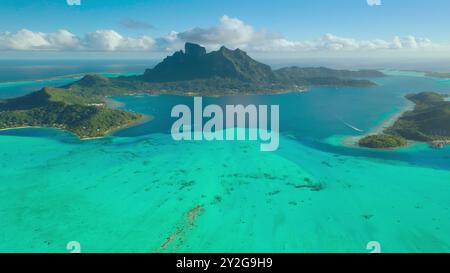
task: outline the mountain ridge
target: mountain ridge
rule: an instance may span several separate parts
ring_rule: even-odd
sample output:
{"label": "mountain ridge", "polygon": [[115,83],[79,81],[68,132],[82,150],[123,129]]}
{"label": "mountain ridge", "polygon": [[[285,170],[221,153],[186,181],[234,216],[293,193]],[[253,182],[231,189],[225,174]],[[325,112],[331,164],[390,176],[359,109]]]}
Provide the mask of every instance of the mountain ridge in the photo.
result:
{"label": "mountain ridge", "polygon": [[156,95],[161,94],[188,95],[236,95],[278,93],[297,91],[303,91],[312,86],[333,86],[368,87],[377,85],[370,80],[361,78],[379,77],[386,76],[381,72],[374,70],[364,70],[356,71],[331,69],[322,67],[310,68],[291,67],[274,70],[268,65],[252,59],[246,52],[239,49],[232,50],[222,46],[219,50],[207,52],[205,48],[197,44],[186,43],[184,50],[180,50],[169,56],[152,68],[146,70],[142,75],[134,76],[126,76],[115,78],[102,78],[98,76],[87,75],[82,79],[64,87],[82,96],[98,96],[102,97],[114,95],[123,95],[139,93]]}
{"label": "mountain ridge", "polygon": [[153,68],[145,71],[143,75],[111,78],[95,75],[88,75],[77,81],[59,88],[48,87],[21,97],[0,101],[0,129],[35,126],[44,127],[54,127],[73,132],[81,138],[100,137],[115,129],[135,123],[143,119],[142,115],[136,114],[114,109],[110,109],[106,106],[105,99],[110,96],[145,94],[157,95],[164,94],[180,95],[185,96],[199,95],[208,96],[262,94],[270,94],[297,91],[304,91],[311,86],[329,85],[336,86],[369,87],[375,85],[371,81],[363,79],[353,79],[353,77],[384,76],[380,71],[360,71],[336,70],[325,68],[300,68],[296,67],[274,70],[269,66],[253,59],[240,49],[232,50],[222,46],[218,51],[206,52],[205,48],[197,44],[186,43],[184,51],[180,50],[167,57]]}
{"label": "mountain ridge", "polygon": [[450,143],[450,101],[445,101],[450,95],[432,92],[420,92],[406,95],[406,98],[415,104],[414,109],[405,112],[397,119],[393,125],[386,129],[380,134],[366,136],[359,141],[360,146],[375,148],[393,148],[406,145],[406,140],[425,142],[429,142],[434,147],[441,148]]}
{"label": "mountain ridge", "polygon": [[215,77],[226,78],[231,78],[253,82],[264,82],[275,77],[275,75],[270,67],[251,58],[243,51],[239,49],[231,50],[223,46],[217,51],[206,53],[206,49],[196,44],[186,43],[184,52],[181,50],[166,58],[152,69],[147,69],[142,77],[142,79],[152,82],[166,82],[186,80],[197,80]]}
{"label": "mountain ridge", "polygon": [[21,97],[0,101],[0,129],[27,127],[48,127],[57,128],[72,132],[82,139],[97,137],[101,137],[116,129],[121,128],[140,121],[145,118],[141,115],[108,108],[102,103],[94,103],[95,101],[72,94],[65,89],[49,87],[45,87],[40,90]]}

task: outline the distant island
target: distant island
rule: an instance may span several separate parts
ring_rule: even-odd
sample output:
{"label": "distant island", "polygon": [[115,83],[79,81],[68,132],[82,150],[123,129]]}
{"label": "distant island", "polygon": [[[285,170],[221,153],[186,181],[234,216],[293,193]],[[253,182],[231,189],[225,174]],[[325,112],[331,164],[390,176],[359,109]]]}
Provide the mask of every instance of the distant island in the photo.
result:
{"label": "distant island", "polygon": [[425,75],[425,76],[430,77],[442,79],[450,79],[450,73],[434,72],[427,72]]}
{"label": "distant island", "polygon": [[57,88],[46,87],[41,90],[22,97],[0,101],[0,130],[24,127],[55,127],[72,132],[81,138],[101,137],[116,129],[128,126],[144,119],[142,115],[109,108],[105,102],[107,97],[114,96],[145,94],[155,95],[168,94],[187,96],[206,96],[268,94],[297,91],[303,91],[312,86],[335,86],[366,87],[375,86],[373,82],[363,78],[380,77],[386,76],[381,72],[373,70],[352,71],[348,70],[335,70],[322,67],[314,68],[291,67],[274,70],[269,66],[253,59],[240,49],[232,50],[222,47],[218,50],[207,53],[205,48],[193,43],[185,43],[185,50],[176,52],[151,69],[147,69],[142,75],[111,78],[88,74],[76,82]]}
{"label": "distant island", "polygon": [[371,70],[352,71],[346,70],[335,70],[322,67],[316,68],[307,68],[291,67],[274,70],[269,66],[253,59],[240,49],[232,50],[222,47],[217,51],[207,53],[205,48],[196,44],[186,43],[184,51],[179,51],[168,57],[151,69],[147,69],[143,75],[112,78],[90,75],[86,76],[81,80],[64,87],[72,92],[82,96],[94,97],[100,97],[116,95],[145,94],[157,95],[161,94],[214,96],[277,93],[297,91],[303,91],[312,86],[334,86],[367,87],[376,85],[372,81],[358,78],[381,77],[386,76],[382,72]]}
{"label": "distant island", "polygon": [[416,104],[414,110],[406,112],[390,127],[385,130],[382,134],[366,136],[359,141],[360,146],[372,148],[392,148],[406,145],[404,139],[423,142],[429,142],[433,147],[440,148],[447,144],[450,144],[450,101],[446,101],[447,95],[431,92],[424,92],[416,94],[410,94],[405,97]]}

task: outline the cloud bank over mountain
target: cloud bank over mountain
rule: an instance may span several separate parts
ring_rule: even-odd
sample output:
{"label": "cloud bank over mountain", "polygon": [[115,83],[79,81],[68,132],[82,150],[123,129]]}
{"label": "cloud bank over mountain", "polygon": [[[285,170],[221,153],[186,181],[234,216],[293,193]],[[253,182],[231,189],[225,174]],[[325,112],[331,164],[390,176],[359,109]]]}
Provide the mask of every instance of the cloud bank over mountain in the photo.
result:
{"label": "cloud bank over mountain", "polygon": [[146,35],[135,37],[126,37],[114,30],[107,29],[90,32],[80,37],[67,30],[62,29],[51,33],[37,32],[27,29],[22,29],[15,32],[0,32],[0,51],[79,51],[112,52],[144,51],[161,52],[178,50],[182,48],[184,43],[188,41],[198,43],[212,50],[224,45],[231,48],[239,48],[252,52],[361,52],[390,51],[413,51],[422,50],[426,51],[441,50],[447,50],[448,46],[435,43],[429,39],[412,36],[396,36],[388,40],[379,39],[361,40],[355,38],[343,37],[328,33],[316,39],[305,41],[290,40],[277,33],[264,30],[259,30],[237,18],[223,15],[217,25],[205,28],[197,27],[178,32],[174,31],[163,37],[154,38]]}
{"label": "cloud bank over mountain", "polygon": [[237,47],[251,51],[273,51],[278,52],[291,51],[315,51],[313,50],[340,51],[390,49],[419,49],[434,48],[438,46],[428,39],[418,38],[411,36],[402,37],[396,36],[391,41],[387,41],[379,39],[369,40],[357,40],[353,38],[346,38],[331,34],[326,34],[316,40],[308,41],[295,41],[284,38],[279,34],[265,31],[257,31],[251,26],[236,18],[231,18],[227,16],[220,17],[220,24],[209,28],[195,28],[179,33],[171,33],[165,40],[169,46],[168,48],[177,47],[185,41],[192,41],[203,45],[211,49],[215,49],[222,45],[226,45],[232,48]]}

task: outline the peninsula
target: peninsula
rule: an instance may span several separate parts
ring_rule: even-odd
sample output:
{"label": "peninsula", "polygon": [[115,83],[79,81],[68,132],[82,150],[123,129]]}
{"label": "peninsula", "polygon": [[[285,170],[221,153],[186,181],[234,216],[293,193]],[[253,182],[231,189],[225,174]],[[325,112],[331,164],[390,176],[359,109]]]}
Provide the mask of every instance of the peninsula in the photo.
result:
{"label": "peninsula", "polygon": [[309,68],[291,67],[274,70],[269,66],[253,59],[240,49],[232,50],[222,46],[219,50],[207,53],[205,48],[197,44],[185,43],[185,51],[179,51],[168,57],[151,69],[147,69],[142,75],[111,78],[94,75],[86,75],[81,79],[68,85],[57,88],[46,87],[41,90],[22,97],[0,101],[0,129],[6,129],[24,127],[53,127],[63,129],[74,133],[81,138],[101,137],[116,129],[138,122],[143,119],[142,115],[127,112],[108,108],[105,102],[106,98],[112,96],[147,94],[151,95],[168,94],[187,96],[210,96],[258,94],[303,91],[312,86],[335,86],[368,87],[376,85],[371,81],[364,78],[383,77],[383,73],[373,70],[350,71],[346,70],[335,70],[322,67],[316,68]]}
{"label": "peninsula", "polygon": [[427,71],[426,76],[435,78],[444,79],[450,79],[450,73],[436,72],[428,72]]}
{"label": "peninsula", "polygon": [[384,130],[383,134],[373,135],[362,138],[359,142],[359,146],[374,148],[392,148],[406,145],[404,139],[423,142],[429,142],[433,147],[440,148],[447,144],[450,144],[450,101],[446,101],[447,95],[431,92],[423,92],[416,94],[410,94],[405,97],[416,104],[414,110],[405,112],[391,127]]}
{"label": "peninsula", "polygon": [[7,100],[0,102],[0,129],[30,127],[48,127],[57,128],[69,131],[84,139],[88,138],[101,137],[114,130],[125,127],[143,120],[144,116],[119,110],[110,109],[102,103],[95,103],[91,100],[86,98],[74,95],[64,89],[46,87],[41,90],[22,97]]}

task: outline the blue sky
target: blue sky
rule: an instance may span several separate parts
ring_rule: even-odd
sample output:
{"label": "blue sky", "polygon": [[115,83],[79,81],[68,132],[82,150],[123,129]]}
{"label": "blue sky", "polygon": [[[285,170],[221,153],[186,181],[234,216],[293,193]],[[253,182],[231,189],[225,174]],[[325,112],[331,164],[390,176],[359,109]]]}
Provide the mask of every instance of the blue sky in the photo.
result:
{"label": "blue sky", "polygon": [[[43,45],[44,42],[21,47],[16,45],[34,33],[53,33],[63,28],[80,40],[80,45],[70,47],[70,50],[88,48],[92,50],[125,51],[131,47],[135,50],[139,49],[156,51],[176,49],[185,38],[193,39],[214,49],[220,41],[232,47],[244,47],[250,51],[282,51],[288,48],[291,53],[307,49],[322,51],[331,48],[335,51],[343,48],[352,50],[356,48],[367,50],[367,48],[385,49],[397,46],[402,48],[413,47],[421,48],[433,44],[448,45],[450,41],[450,15],[450,0],[382,0],[381,6],[371,6],[364,0],[230,0],[224,1],[204,0],[82,0],[81,6],[68,6],[65,0],[2,0],[0,7],[0,31],[5,37],[0,36],[0,50],[21,51],[32,51],[42,49],[63,51],[67,49],[66,45]],[[231,19],[239,20],[243,26],[251,27],[253,33],[242,33],[232,42],[231,32],[220,38],[216,37],[211,40],[210,36],[237,23]],[[125,39],[146,37],[149,39],[128,41],[116,41],[117,46],[105,46],[112,34],[103,32],[88,37],[85,35],[99,30],[108,30],[113,31]],[[162,46],[160,39],[166,37],[172,30],[181,33],[196,27],[203,31],[181,35],[177,39],[178,43],[168,45],[167,38]],[[12,34],[22,29],[28,29],[30,33],[13,36]],[[280,50],[275,45],[284,44],[288,42],[293,44],[286,45]],[[334,35],[322,40],[318,40],[326,34]],[[262,49],[256,45],[267,43],[267,47]],[[397,35],[402,43],[392,42]],[[355,44],[351,41],[341,41],[340,39],[355,39]],[[47,41],[54,36],[41,36]],[[230,19],[220,21],[226,14]],[[375,42],[368,47],[366,41]],[[386,42],[381,46],[378,40]],[[347,43],[343,47],[338,43]],[[95,46],[87,45],[92,42]]]}

